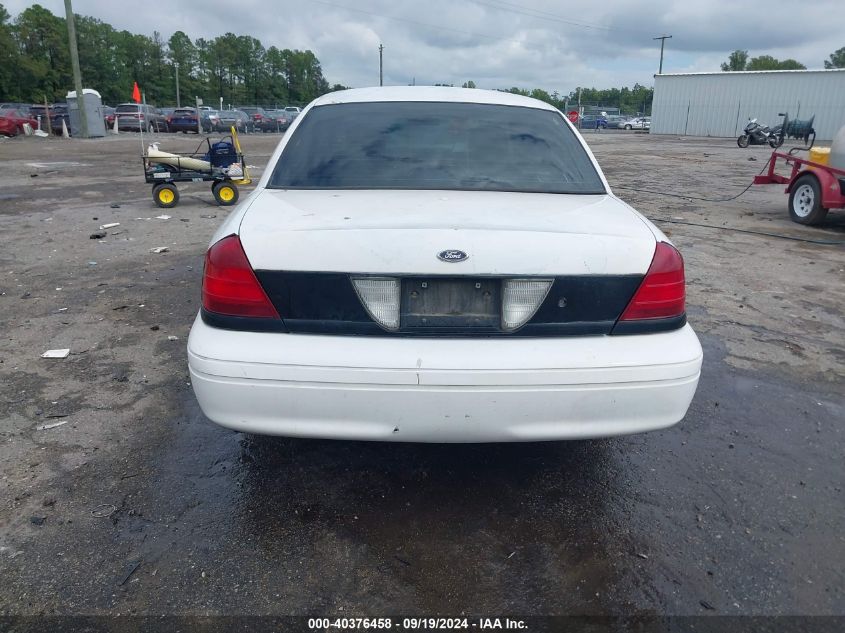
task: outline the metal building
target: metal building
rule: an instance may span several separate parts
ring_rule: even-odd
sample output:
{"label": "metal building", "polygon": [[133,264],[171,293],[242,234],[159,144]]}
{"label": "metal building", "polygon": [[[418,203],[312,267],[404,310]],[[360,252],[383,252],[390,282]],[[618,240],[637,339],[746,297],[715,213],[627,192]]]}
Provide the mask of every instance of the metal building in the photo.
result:
{"label": "metal building", "polygon": [[845,123],[845,69],[827,70],[793,70],[666,74],[656,75],[652,112],[651,133],[693,136],[735,137],[741,134],[749,118],[756,118],[762,123],[773,126],[780,121],[777,113],[788,112],[791,119],[808,119],[815,114],[814,128],[818,139],[830,140]]}

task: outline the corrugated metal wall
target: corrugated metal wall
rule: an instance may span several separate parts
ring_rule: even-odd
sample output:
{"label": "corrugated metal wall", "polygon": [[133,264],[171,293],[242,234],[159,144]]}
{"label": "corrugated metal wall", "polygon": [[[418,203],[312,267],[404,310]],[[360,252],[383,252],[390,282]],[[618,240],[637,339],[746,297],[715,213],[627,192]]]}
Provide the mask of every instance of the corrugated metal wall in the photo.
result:
{"label": "corrugated metal wall", "polygon": [[759,122],[772,126],[779,122],[778,112],[789,112],[790,118],[807,119],[815,114],[814,127],[819,140],[830,140],[845,123],[845,69],[838,70],[804,71],[725,72],[716,73],[656,75],[652,115],[651,133],[696,136],[734,137],[740,135],[748,119],[756,117]]}

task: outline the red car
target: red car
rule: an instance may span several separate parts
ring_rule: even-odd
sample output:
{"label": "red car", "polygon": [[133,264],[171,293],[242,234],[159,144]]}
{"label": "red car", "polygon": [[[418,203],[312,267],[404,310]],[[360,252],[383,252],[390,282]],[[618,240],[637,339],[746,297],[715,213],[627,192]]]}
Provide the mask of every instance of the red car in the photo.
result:
{"label": "red car", "polygon": [[38,124],[36,120],[25,114],[23,114],[16,110],[4,110],[0,115],[0,135],[7,136],[14,136],[23,131],[23,125],[27,123],[35,130]]}

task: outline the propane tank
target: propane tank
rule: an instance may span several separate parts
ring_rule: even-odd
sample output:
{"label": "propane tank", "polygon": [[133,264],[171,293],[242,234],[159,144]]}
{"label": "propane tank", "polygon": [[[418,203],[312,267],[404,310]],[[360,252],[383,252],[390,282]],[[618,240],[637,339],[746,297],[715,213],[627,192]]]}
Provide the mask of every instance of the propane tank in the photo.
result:
{"label": "propane tank", "polygon": [[831,147],[828,162],[828,166],[833,168],[845,170],[845,126],[843,126],[837,133],[834,138]]}

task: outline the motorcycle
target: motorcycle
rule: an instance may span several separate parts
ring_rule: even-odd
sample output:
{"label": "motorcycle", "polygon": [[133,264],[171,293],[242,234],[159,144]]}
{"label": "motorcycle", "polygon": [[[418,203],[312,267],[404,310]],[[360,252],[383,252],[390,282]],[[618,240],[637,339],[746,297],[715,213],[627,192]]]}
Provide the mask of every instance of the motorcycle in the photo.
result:
{"label": "motorcycle", "polygon": [[737,145],[742,148],[746,148],[750,145],[763,145],[767,144],[773,148],[779,148],[784,142],[783,126],[779,125],[771,129],[767,126],[759,124],[756,118],[749,120],[748,124],[745,126],[743,135],[737,137]]}

